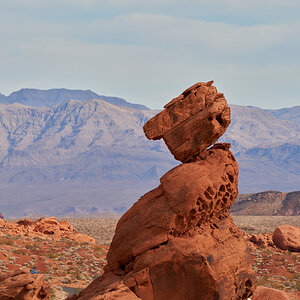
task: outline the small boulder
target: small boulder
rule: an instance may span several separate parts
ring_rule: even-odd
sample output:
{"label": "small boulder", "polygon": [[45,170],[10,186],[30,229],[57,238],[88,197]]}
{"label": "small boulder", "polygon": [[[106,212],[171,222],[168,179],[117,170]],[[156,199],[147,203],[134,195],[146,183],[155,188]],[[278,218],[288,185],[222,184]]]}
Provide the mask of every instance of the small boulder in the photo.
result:
{"label": "small boulder", "polygon": [[251,300],[291,300],[294,298],[292,298],[286,293],[282,291],[276,289],[264,287],[262,286],[258,286],[253,295],[252,297],[251,295]]}
{"label": "small boulder", "polygon": [[274,232],[272,237],[274,244],[278,247],[283,250],[288,250],[298,252],[300,252],[300,228],[298,227],[286,224],[277,227]]}

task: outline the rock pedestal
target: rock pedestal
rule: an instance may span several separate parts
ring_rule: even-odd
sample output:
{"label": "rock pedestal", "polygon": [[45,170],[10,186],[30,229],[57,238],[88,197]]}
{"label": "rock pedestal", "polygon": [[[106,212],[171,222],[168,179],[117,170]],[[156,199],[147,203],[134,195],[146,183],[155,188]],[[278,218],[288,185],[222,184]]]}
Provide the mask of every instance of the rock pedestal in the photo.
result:
{"label": "rock pedestal", "polygon": [[224,133],[230,122],[230,110],[223,95],[218,93],[212,82],[195,84],[165,106],[164,110],[146,123],[144,129],[146,136],[151,139],[163,138],[174,157],[184,163],[171,170],[161,177],[159,186],[146,194],[125,213],[119,222],[107,256],[107,264],[104,275],[97,279],[78,295],[68,299],[128,299],[161,300],[169,299],[186,300],[247,299],[252,294],[256,284],[246,243],[241,233],[229,215],[229,209],[238,194],[238,164],[229,149],[231,144],[216,144],[207,150]]}

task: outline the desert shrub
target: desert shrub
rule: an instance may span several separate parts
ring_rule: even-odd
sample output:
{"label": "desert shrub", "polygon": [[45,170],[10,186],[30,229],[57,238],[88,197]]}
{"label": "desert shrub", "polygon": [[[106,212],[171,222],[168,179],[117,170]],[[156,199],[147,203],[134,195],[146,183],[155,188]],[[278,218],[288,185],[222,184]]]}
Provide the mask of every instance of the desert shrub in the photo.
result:
{"label": "desert shrub", "polygon": [[15,249],[11,252],[15,253],[13,254],[26,255],[26,251],[25,251],[21,249]]}
{"label": "desert shrub", "polygon": [[106,252],[104,250],[101,246],[97,246],[93,249],[97,252],[101,252],[99,253],[103,254]]}
{"label": "desert shrub", "polygon": [[13,240],[9,238],[3,237],[1,238],[0,239],[0,244],[5,244],[6,245],[13,246],[14,244]]}
{"label": "desert shrub", "polygon": [[269,283],[268,283],[270,287],[281,290],[284,290],[285,288],[283,285],[275,281],[269,281]]}
{"label": "desert shrub", "polygon": [[297,280],[295,286],[296,289],[299,293],[300,289],[300,280]]}
{"label": "desert shrub", "polygon": [[52,252],[48,252],[46,256],[49,258],[53,258],[52,259],[59,257],[54,253]]}

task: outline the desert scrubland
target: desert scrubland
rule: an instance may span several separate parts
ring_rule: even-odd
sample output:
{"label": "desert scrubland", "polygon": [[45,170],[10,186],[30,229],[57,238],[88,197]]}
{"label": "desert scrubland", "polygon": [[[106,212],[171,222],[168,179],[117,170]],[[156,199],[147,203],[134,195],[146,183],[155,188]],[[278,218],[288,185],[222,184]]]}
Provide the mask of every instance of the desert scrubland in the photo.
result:
{"label": "desert scrubland", "polygon": [[[110,243],[114,234],[115,228],[117,223],[119,219],[115,217],[116,218],[108,218],[86,217],[66,217],[59,219],[64,219],[68,221],[75,227],[78,232],[82,233],[87,234],[95,238],[97,243],[106,245]],[[295,226],[300,227],[300,216],[233,216],[236,225],[242,230],[250,234],[257,233],[264,233],[273,232],[277,226],[284,224],[289,224]]]}

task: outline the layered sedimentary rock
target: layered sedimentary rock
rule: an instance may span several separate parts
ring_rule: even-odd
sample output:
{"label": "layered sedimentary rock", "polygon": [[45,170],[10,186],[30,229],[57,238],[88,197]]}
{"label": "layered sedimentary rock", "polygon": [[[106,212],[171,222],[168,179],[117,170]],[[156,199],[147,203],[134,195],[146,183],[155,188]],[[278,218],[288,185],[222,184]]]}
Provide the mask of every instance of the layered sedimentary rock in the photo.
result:
{"label": "layered sedimentary rock", "polygon": [[25,270],[14,271],[10,273],[0,277],[0,299],[6,300],[12,299],[25,300],[29,300],[50,299],[50,289],[48,284],[44,280],[43,275],[31,274],[29,273],[29,269],[23,269]]}
{"label": "layered sedimentary rock", "polygon": [[144,127],[147,137],[153,139],[164,138],[171,152],[184,163],[166,173],[160,180],[160,185],[145,195],[128,210],[119,221],[107,257],[107,264],[104,275],[97,279],[78,295],[69,299],[142,299],[146,300],[185,299],[247,299],[252,293],[255,287],[255,280],[246,243],[241,233],[229,215],[229,209],[238,195],[238,164],[229,149],[230,144],[216,144],[207,150],[225,131],[230,121],[230,110],[223,95],[218,93],[212,82],[196,84],[171,101],[162,112],[147,122]]}

